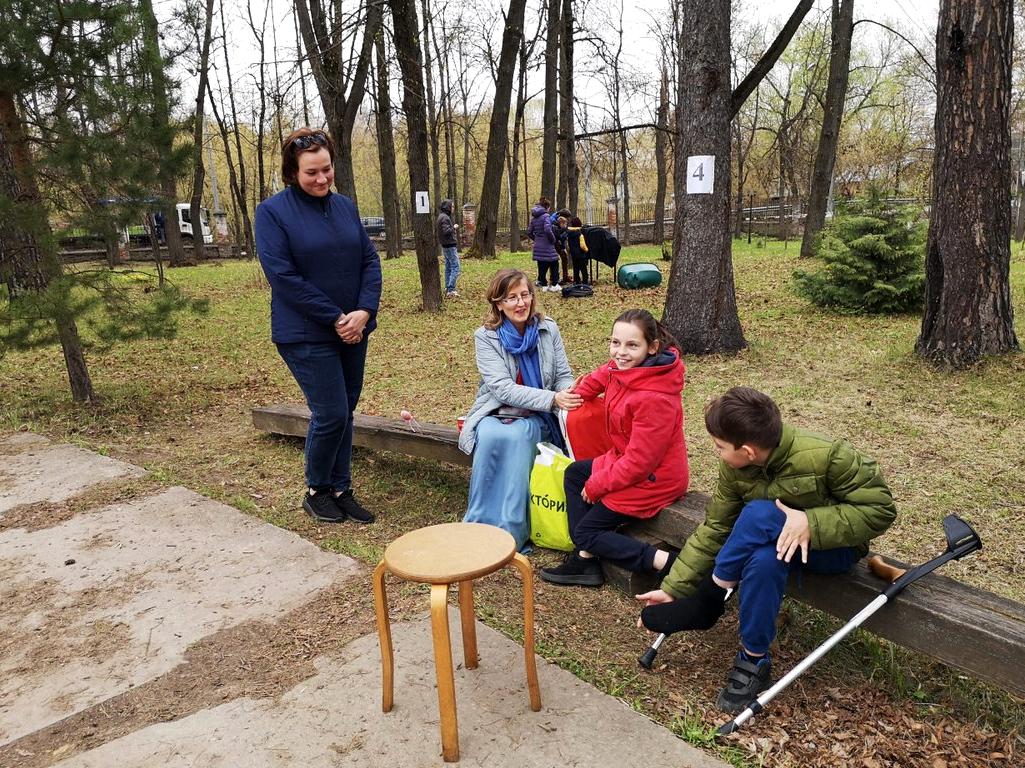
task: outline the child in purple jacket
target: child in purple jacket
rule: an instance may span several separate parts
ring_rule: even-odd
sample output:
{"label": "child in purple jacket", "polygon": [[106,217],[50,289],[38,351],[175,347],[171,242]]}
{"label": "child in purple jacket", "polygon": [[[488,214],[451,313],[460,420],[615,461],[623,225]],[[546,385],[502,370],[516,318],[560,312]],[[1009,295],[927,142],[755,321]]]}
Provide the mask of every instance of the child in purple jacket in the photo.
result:
{"label": "child in purple jacket", "polygon": [[545,292],[559,292],[559,256],[556,250],[557,238],[553,230],[549,215],[551,203],[546,197],[542,197],[531,211],[531,220],[527,229],[527,234],[533,243],[533,253],[532,258],[537,262],[538,268],[537,285]]}

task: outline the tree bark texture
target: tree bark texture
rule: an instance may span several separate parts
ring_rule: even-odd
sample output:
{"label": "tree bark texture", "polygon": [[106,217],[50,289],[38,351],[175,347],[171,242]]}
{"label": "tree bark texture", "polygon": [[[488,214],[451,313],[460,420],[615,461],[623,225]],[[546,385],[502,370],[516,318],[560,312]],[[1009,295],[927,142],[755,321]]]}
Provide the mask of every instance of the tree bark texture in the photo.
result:
{"label": "tree bark texture", "polygon": [[[331,3],[334,13],[329,17],[321,0],[297,0],[295,6],[304,47],[320,94],[329,130],[336,144],[337,152],[335,160],[335,185],[339,192],[353,199],[357,200],[352,160],[352,130],[363,99],[374,39],[382,17],[382,5],[378,2],[366,2],[365,17],[358,13],[355,23],[365,20],[359,57],[353,66],[345,57],[350,47],[349,37],[352,33],[343,20],[340,3]],[[416,23],[415,6],[412,23]]]}
{"label": "tree bark texture", "polygon": [[[731,100],[730,79],[730,0],[681,0],[679,6],[681,23],[680,51],[678,66],[675,175],[674,253],[663,321],[679,341],[684,354],[733,353],[746,346],[737,312],[729,231],[730,139]],[[688,157],[692,155],[713,155],[716,161],[712,194],[687,194]]]}
{"label": "tree bark texture", "polygon": [[389,69],[385,50],[384,25],[378,29],[375,39],[377,79],[375,124],[378,141],[378,152],[382,186],[383,215],[385,222],[386,258],[396,258],[402,255],[402,226],[396,174],[396,160],[392,121],[389,85]]}
{"label": "tree bark texture", "polygon": [[926,252],[926,287],[925,310],[916,352],[943,367],[962,368],[977,362],[982,356],[1017,349],[1010,292],[1010,119],[1013,6],[1011,0],[942,0],[937,35],[938,98],[935,125],[933,201]]}
{"label": "tree bark texture", "polygon": [[657,112],[657,124],[658,128],[655,132],[656,188],[654,207],[653,240],[654,244],[661,247],[665,238],[664,234],[665,202],[668,178],[667,157],[667,139],[669,108],[669,92],[668,73],[666,65],[663,60],[661,71],[661,81],[659,101]]}
{"label": "tree bark texture", "polygon": [[574,21],[572,0],[562,0],[559,79],[560,83],[559,92],[559,182],[557,192],[557,208],[565,207],[576,214],[578,201],[577,182],[576,148],[574,139],[573,78],[574,44]]}
{"label": "tree bark texture", "polygon": [[833,0],[832,11],[832,33],[828,82],[823,111],[823,120],[813,169],[800,256],[806,258],[813,256],[817,237],[823,226],[835,162],[841,124],[847,94],[853,26],[853,12],[854,0]]}
{"label": "tree bark texture", "polygon": [[543,137],[541,183],[541,194],[553,202],[556,198],[557,184],[557,160],[559,117],[558,105],[560,16],[561,0],[547,0],[547,29],[545,59],[544,130]]}
{"label": "tree bark texture", "polygon": [[[401,69],[403,82],[403,108],[406,118],[408,139],[407,156],[411,195],[429,188],[428,150],[429,146],[421,51],[419,45],[417,15],[413,0],[389,0],[393,18],[395,52]],[[437,313],[441,308],[441,283],[439,271],[438,248],[435,238],[432,213],[415,213],[415,201],[412,200],[414,242],[420,278],[423,310]]]}
{"label": "tree bark texture", "polygon": [[209,54],[212,36],[212,21],[214,0],[205,0],[204,30],[200,50],[199,75],[194,122],[194,169],[193,186],[190,204],[190,212],[194,230],[193,247],[194,260],[198,261],[204,257],[205,245],[202,231],[201,218],[202,195],[205,181],[205,169],[203,157],[203,151],[205,128],[205,100],[208,77]]}
{"label": "tree bark texture", "polygon": [[[0,221],[0,277],[8,287],[8,301],[15,301],[22,294],[45,292],[52,280],[61,277],[62,270],[54,241],[49,236],[49,224],[45,214],[46,209],[35,181],[28,140],[18,114],[13,93],[0,90],[0,196],[8,199],[14,205],[14,214]],[[53,319],[57,330],[66,364],[73,401],[87,404],[94,399],[94,393],[76,323],[70,313],[58,308]],[[43,235],[41,244],[35,228]]]}
{"label": "tree bark texture", "polygon": [[508,122],[511,94],[516,67],[516,59],[523,33],[526,0],[510,0],[505,26],[498,66],[494,101],[491,116],[484,177],[474,244],[471,252],[486,258],[493,258],[495,254],[495,243],[502,178],[508,145]]}
{"label": "tree bark texture", "polygon": [[169,261],[172,266],[181,265],[185,259],[177,212],[177,180],[173,161],[175,132],[171,124],[170,105],[162,55],[159,46],[158,23],[155,16],[151,0],[140,0],[139,5],[142,28],[143,45],[146,53],[153,99],[153,110],[150,118],[153,122],[158,143],[157,149],[160,160],[158,172],[161,194],[163,199],[161,204],[165,219],[165,239],[168,250]]}

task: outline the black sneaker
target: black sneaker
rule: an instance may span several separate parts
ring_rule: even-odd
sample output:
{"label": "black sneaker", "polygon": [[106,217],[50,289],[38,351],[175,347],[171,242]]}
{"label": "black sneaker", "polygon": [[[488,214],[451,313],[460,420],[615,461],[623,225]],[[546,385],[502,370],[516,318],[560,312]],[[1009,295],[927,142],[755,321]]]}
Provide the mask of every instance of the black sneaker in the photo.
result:
{"label": "black sneaker", "polygon": [[321,491],[316,493],[307,492],[302,503],[303,508],[310,516],[319,521],[330,523],[342,523],[347,515],[333,501],[332,494],[328,491]]}
{"label": "black sneaker", "polygon": [[355,522],[362,524],[367,524],[375,522],[375,516],[356,501],[351,488],[341,493],[333,496],[333,501],[337,508],[343,519],[347,517]]}
{"label": "black sneaker", "polygon": [[732,714],[740,713],[764,690],[771,685],[771,660],[767,654],[754,662],[750,661],[741,651],[736,657],[733,669],[727,674],[727,684],[721,691],[717,699],[717,706],[721,711]]}
{"label": "black sneaker", "polygon": [[597,557],[582,558],[575,551],[568,555],[560,566],[542,569],[540,573],[541,579],[549,583],[560,585],[571,585],[601,587],[604,583],[604,577]]}

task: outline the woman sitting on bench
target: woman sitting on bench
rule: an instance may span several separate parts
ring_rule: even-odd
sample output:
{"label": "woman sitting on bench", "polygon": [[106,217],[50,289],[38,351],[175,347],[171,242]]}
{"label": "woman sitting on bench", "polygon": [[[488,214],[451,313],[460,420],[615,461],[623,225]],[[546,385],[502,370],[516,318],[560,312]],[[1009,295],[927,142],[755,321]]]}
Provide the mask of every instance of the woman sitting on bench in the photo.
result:
{"label": "woman sitting on bench", "polygon": [[574,381],[557,324],[540,311],[532,284],[524,271],[503,268],[495,275],[487,291],[488,309],[482,326],[474,332],[476,360],[481,378],[477,398],[466,416],[459,442],[460,449],[473,457],[466,522],[479,522],[499,526],[512,534],[519,549],[527,543],[530,529],[528,515],[529,478],[538,441],[562,442],[555,409],[571,410],[580,406],[582,398],[570,391]]}

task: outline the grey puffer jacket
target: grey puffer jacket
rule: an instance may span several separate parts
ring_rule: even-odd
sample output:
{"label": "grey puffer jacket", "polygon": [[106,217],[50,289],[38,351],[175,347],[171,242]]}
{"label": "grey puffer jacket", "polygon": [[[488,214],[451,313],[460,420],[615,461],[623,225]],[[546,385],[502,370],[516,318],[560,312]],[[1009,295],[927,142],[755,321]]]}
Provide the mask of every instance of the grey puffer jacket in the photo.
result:
{"label": "grey puffer jacket", "polygon": [[462,432],[459,438],[459,448],[469,455],[473,452],[476,442],[476,429],[481,420],[503,405],[513,406],[538,411],[550,411],[555,409],[554,397],[556,392],[570,387],[574,381],[558,326],[553,320],[546,318],[540,321],[538,346],[540,366],[544,390],[515,383],[518,371],[516,358],[504,350],[497,331],[481,327],[474,332],[476,360],[481,379],[477,397],[466,416]]}

